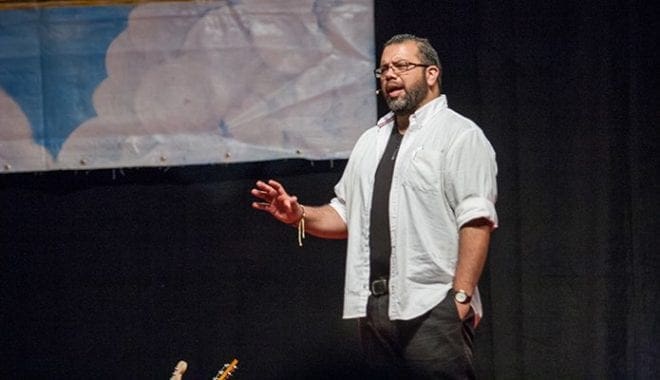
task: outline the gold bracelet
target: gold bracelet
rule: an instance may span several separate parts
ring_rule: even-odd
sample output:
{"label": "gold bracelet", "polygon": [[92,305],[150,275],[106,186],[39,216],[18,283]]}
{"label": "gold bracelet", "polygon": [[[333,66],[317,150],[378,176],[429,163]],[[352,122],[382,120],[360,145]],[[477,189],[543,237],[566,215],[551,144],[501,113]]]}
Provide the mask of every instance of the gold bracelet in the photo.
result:
{"label": "gold bracelet", "polygon": [[297,221],[298,237],[298,243],[301,248],[303,245],[303,241],[305,238],[305,217],[306,215],[304,206],[300,205],[299,206],[302,210],[302,215],[298,222]]}

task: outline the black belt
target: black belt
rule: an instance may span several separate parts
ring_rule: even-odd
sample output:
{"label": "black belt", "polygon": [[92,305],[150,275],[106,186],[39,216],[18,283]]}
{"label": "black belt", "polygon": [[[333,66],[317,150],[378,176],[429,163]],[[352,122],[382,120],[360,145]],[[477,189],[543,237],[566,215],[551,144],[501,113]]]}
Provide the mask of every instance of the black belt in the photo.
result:
{"label": "black belt", "polygon": [[389,288],[388,279],[386,278],[380,278],[371,282],[370,286],[371,294],[376,297],[388,294],[389,292]]}

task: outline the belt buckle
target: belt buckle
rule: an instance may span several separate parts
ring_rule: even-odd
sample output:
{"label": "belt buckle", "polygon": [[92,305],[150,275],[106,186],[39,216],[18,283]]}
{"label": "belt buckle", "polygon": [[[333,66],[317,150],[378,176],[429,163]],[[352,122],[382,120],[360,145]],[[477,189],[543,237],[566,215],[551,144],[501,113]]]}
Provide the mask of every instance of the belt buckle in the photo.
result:
{"label": "belt buckle", "polygon": [[374,280],[371,284],[370,288],[372,296],[380,296],[388,293],[389,289],[388,288],[388,280],[386,279],[377,279],[379,280]]}

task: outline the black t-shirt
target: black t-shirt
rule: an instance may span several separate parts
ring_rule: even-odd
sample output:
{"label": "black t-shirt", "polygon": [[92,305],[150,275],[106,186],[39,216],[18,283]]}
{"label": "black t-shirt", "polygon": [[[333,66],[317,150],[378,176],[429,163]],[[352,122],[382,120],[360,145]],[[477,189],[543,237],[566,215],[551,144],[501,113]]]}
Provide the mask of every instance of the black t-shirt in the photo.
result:
{"label": "black t-shirt", "polygon": [[369,239],[370,245],[370,277],[371,281],[380,278],[389,278],[390,268],[391,244],[389,217],[389,200],[393,171],[400,144],[404,135],[399,133],[395,122],[385,150],[377,168],[375,175],[373,194],[370,216],[370,235]]}

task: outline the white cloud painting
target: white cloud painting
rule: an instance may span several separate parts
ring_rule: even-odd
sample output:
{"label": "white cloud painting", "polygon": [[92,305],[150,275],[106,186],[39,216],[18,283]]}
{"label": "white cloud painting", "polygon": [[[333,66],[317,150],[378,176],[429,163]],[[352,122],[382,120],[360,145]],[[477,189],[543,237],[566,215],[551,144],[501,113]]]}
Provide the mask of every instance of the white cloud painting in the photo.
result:
{"label": "white cloud painting", "polygon": [[[4,70],[5,77],[0,76],[0,162],[5,172],[65,169],[179,165],[255,161],[294,157],[312,159],[346,158],[359,135],[376,121],[375,82],[371,72],[374,66],[373,1],[248,0],[236,1],[149,3],[131,9],[117,34],[106,28],[109,44],[103,54],[98,83],[93,83],[88,109],[84,108],[85,99],[67,103],[72,96],[49,100],[50,94],[71,94],[77,83],[93,77],[93,62],[89,77],[70,68],[53,74],[30,72],[31,83],[64,83],[70,89],[59,92],[50,89],[43,102],[34,102],[34,92],[22,87],[29,85],[15,79],[22,71]],[[99,55],[79,36],[73,36],[82,54]],[[37,54],[60,54],[53,62],[66,62],[68,44],[61,43],[63,52],[41,52]],[[103,23],[103,9],[97,10],[85,23]],[[7,44],[23,43],[18,30]],[[0,53],[0,61],[9,62],[8,53]],[[3,16],[0,11],[0,22],[12,26]],[[48,144],[49,138],[60,142]]]}

